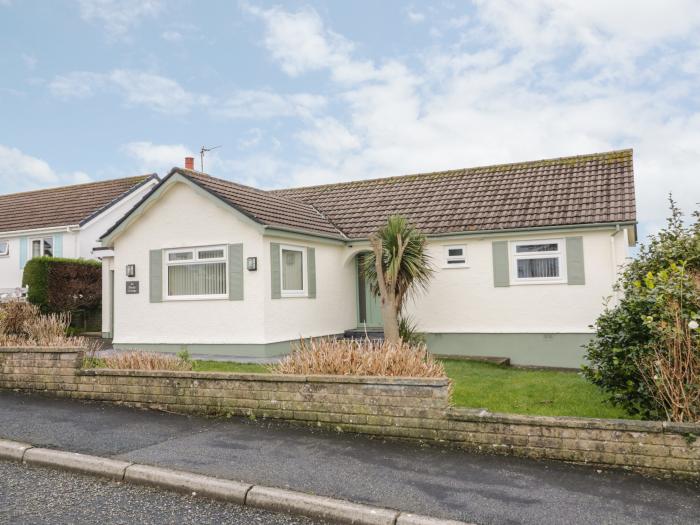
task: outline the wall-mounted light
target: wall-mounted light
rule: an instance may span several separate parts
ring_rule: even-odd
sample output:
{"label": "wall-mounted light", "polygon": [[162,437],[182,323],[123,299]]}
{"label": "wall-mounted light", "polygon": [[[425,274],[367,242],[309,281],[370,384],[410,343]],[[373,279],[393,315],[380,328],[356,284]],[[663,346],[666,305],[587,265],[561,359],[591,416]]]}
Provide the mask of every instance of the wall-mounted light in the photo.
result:
{"label": "wall-mounted light", "polygon": [[132,278],[130,277],[135,277],[135,264],[129,264],[127,265],[126,266],[126,276]]}
{"label": "wall-mounted light", "polygon": [[248,257],[247,260],[247,270],[250,271],[256,271],[257,269],[257,257]]}

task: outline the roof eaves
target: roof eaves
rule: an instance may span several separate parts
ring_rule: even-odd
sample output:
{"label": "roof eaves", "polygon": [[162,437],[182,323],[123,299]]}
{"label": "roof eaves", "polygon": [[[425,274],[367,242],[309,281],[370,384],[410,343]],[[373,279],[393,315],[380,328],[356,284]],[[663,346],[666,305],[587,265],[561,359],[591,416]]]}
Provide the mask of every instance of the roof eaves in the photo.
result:
{"label": "roof eaves", "polygon": [[136,184],[132,185],[128,190],[86,217],[79,222],[79,226],[83,226],[128,196],[149,182],[154,179],[158,180],[158,176],[155,172],[144,176],[144,178]]}

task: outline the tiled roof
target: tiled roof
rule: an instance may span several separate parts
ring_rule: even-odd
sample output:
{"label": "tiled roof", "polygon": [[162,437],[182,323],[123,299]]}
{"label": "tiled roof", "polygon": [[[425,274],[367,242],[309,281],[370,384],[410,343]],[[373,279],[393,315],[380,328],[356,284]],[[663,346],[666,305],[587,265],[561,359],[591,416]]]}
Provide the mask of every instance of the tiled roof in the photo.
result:
{"label": "tiled roof", "polygon": [[[404,176],[273,191],[266,194],[312,205],[349,238],[364,238],[376,231],[392,213],[405,216],[426,234],[525,228],[636,221],[632,149],[595,154]],[[287,213],[285,219],[291,227],[295,222],[295,215]]]}
{"label": "tiled roof", "polygon": [[0,232],[5,232],[82,224],[99,213],[154,175],[139,176],[112,180],[4,195],[0,195]]}
{"label": "tiled roof", "polygon": [[343,234],[312,205],[271,192],[262,190],[225,180],[216,178],[200,172],[176,168],[172,172],[180,173],[207,190],[216,195],[227,203],[258,222],[266,225],[318,233],[342,238]]}

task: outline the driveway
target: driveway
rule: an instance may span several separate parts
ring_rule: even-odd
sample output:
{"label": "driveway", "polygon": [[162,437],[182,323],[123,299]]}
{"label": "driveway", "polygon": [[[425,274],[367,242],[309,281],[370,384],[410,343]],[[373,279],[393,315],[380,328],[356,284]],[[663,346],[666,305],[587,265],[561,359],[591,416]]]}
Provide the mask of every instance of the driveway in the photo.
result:
{"label": "driveway", "polygon": [[440,447],[423,447],[270,422],[241,419],[214,420],[79,401],[53,399],[32,395],[0,391],[0,437],[45,446],[160,465],[253,483],[280,487],[440,517],[457,519],[484,524],[521,523],[675,523],[696,523],[700,512],[700,485],[689,482],[653,479],[625,471],[605,470],[556,462],[474,454]]}

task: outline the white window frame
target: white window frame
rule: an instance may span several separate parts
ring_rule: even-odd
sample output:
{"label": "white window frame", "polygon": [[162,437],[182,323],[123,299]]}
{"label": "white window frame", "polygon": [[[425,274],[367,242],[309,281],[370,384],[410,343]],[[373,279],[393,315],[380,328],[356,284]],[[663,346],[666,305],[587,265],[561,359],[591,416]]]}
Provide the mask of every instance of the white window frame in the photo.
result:
{"label": "white window frame", "polygon": [[[307,255],[307,251],[306,247],[290,245],[280,245],[279,257],[280,287],[280,294],[282,298],[291,297],[308,297],[308,278]],[[285,290],[283,284],[283,251],[294,251],[302,253],[302,290]]]}
{"label": "white window frame", "polygon": [[[442,268],[464,268],[468,267],[467,253],[467,249],[466,244],[455,244],[451,245],[443,245],[443,251]],[[462,256],[449,256],[449,249],[455,249],[458,248],[462,249]]]}
{"label": "white window frame", "polygon": [[[566,261],[566,249],[565,242],[563,238],[549,239],[523,240],[509,242],[510,276],[510,285],[545,284],[561,284],[567,282]],[[521,259],[540,259],[543,258],[559,258],[559,277],[539,278],[518,278],[517,269],[517,261]],[[550,244],[556,243],[558,247],[557,251],[551,251],[520,253],[517,252],[517,247],[523,245]]]}
{"label": "white window frame", "polygon": [[40,242],[40,254],[36,257],[43,257],[45,252],[44,242],[47,238],[51,240],[51,247],[52,253],[51,257],[54,257],[55,247],[55,238],[51,235],[47,236],[28,238],[28,248],[27,261],[35,257],[33,254],[33,244],[36,240]]}
{"label": "white window frame", "polygon": [[[219,300],[228,299],[230,282],[229,275],[229,269],[228,250],[226,245],[208,245],[204,246],[172,248],[163,250],[163,300],[172,301],[205,300]],[[169,295],[169,275],[168,268],[171,266],[179,266],[192,264],[220,263],[225,262],[226,289],[224,294],[179,295]],[[204,251],[215,250],[220,248],[223,252],[223,258],[205,259],[198,259],[199,252]],[[189,252],[193,254],[193,259],[174,261],[170,261],[168,256],[172,253],[183,252]]]}
{"label": "white window frame", "polygon": [[0,239],[0,245],[4,244],[6,245],[6,249],[4,251],[0,251],[0,257],[8,257],[10,254],[10,240],[8,239]]}

